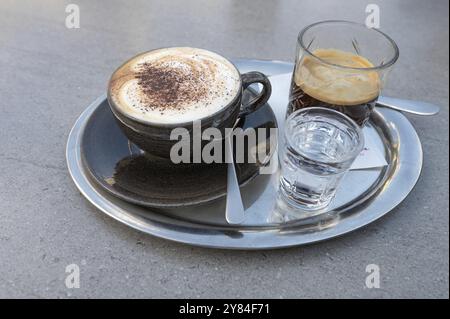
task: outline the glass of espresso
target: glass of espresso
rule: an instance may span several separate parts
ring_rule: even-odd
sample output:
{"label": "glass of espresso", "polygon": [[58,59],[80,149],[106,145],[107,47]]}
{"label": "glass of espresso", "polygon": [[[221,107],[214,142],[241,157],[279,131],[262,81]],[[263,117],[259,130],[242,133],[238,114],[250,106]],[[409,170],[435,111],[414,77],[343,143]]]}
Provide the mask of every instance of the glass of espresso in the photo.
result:
{"label": "glass of espresso", "polygon": [[295,65],[293,73],[287,112],[287,116],[297,110],[313,106],[326,107],[343,113],[355,121],[358,125],[363,126],[367,122],[385,83],[387,74],[398,59],[399,53],[398,47],[390,37],[376,29],[371,29],[362,24],[345,21],[323,21],[311,25],[302,30],[298,36]]}

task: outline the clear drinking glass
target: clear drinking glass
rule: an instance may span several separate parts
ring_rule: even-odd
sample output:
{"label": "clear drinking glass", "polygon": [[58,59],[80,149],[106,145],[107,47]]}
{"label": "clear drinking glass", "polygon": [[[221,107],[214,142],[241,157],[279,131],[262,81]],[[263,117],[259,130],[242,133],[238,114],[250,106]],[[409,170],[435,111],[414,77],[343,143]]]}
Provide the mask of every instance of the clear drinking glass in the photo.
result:
{"label": "clear drinking glass", "polygon": [[319,213],[327,207],[334,197],[339,183],[365,145],[361,128],[349,117],[339,112],[327,108],[317,107],[312,107],[295,111],[286,120],[283,139],[279,155],[281,168],[280,183],[280,191],[283,198],[292,206],[303,211]]}
{"label": "clear drinking glass", "polygon": [[292,78],[287,115],[299,109],[314,106],[323,106],[342,112],[354,120],[361,126],[366,123],[386,82],[387,75],[399,57],[399,50],[396,44],[389,36],[378,30],[369,28],[362,24],[346,21],[323,21],[311,25],[302,30],[298,36],[295,66]]}

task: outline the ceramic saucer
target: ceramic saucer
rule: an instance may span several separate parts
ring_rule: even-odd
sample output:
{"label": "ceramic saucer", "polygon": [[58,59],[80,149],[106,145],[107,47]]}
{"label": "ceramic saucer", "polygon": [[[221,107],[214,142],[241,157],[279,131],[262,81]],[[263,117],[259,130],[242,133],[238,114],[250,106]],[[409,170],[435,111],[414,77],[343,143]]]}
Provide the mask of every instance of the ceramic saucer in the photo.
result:
{"label": "ceramic saucer", "polygon": [[[149,207],[160,208],[178,207],[204,204],[220,198],[226,195],[226,164],[221,163],[203,164],[174,164],[170,160],[155,157],[145,153],[135,145],[129,142],[116,123],[106,100],[104,100],[92,114],[86,126],[81,142],[83,164],[91,179],[102,188],[115,196],[131,203]],[[240,121],[242,128],[272,128],[277,126],[275,116],[269,105],[266,104],[258,110]],[[258,175],[260,164],[256,163],[249,163],[248,156],[244,157],[248,160],[244,163],[236,164],[237,176],[242,187]],[[243,97],[244,103],[253,97],[254,93],[247,90]]]}

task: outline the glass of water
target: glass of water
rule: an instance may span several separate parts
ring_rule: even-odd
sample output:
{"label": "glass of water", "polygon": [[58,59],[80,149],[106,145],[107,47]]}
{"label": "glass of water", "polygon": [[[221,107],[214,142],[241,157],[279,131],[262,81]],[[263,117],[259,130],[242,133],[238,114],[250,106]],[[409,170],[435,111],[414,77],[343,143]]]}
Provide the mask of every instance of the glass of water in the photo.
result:
{"label": "glass of water", "polygon": [[281,168],[280,183],[280,192],[283,198],[288,204],[310,216],[323,212],[333,199],[340,181],[352,164],[355,159],[362,150],[364,145],[364,138],[361,128],[351,119],[342,113],[327,108],[317,107],[312,107],[295,111],[286,119],[283,140],[279,154]]}

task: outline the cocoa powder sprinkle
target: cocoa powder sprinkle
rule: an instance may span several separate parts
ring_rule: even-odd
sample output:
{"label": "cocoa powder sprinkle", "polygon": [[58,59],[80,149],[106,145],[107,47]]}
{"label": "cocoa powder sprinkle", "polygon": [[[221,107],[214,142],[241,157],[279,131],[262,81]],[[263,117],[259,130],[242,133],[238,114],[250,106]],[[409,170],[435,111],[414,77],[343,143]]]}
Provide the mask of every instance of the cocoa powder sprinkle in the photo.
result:
{"label": "cocoa powder sprinkle", "polygon": [[141,89],[144,94],[145,101],[143,101],[147,108],[158,109],[162,114],[165,109],[181,109],[183,104],[199,101],[209,94],[209,89],[201,74],[195,73],[196,69],[186,68],[176,68],[166,64],[163,65],[153,62],[141,64],[138,71],[135,76]]}

